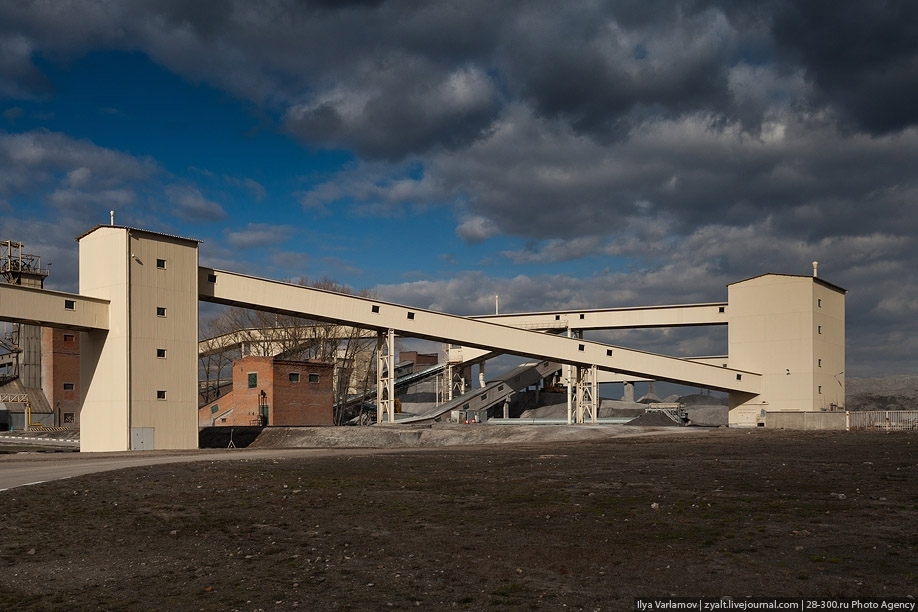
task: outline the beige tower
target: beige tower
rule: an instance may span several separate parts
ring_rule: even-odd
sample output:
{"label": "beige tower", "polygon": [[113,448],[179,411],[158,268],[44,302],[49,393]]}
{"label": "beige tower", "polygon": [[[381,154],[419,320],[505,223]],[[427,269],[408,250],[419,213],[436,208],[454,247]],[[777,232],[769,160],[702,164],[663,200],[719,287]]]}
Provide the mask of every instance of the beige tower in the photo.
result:
{"label": "beige tower", "polygon": [[81,340],[81,381],[83,400],[81,415],[81,451],[112,451],[158,449],[197,449],[198,241],[114,225],[97,227],[79,237],[80,295],[109,300],[109,330],[84,333]]}
{"label": "beige tower", "polygon": [[731,392],[730,426],[757,426],[765,412],[791,411],[798,412],[818,412],[843,408],[845,400],[845,290],[814,276],[802,276],[767,274],[728,285],[728,333],[729,367],[763,374],[762,394],[753,397]]}

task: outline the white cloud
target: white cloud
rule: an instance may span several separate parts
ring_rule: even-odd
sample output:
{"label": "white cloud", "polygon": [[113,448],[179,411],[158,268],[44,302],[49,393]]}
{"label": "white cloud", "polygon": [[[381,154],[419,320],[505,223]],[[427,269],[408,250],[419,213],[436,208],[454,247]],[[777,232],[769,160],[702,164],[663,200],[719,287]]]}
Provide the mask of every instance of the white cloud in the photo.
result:
{"label": "white cloud", "polygon": [[294,228],[289,226],[258,223],[248,223],[244,229],[225,232],[226,240],[229,245],[235,248],[247,249],[249,248],[278,245],[286,240],[295,232]]}

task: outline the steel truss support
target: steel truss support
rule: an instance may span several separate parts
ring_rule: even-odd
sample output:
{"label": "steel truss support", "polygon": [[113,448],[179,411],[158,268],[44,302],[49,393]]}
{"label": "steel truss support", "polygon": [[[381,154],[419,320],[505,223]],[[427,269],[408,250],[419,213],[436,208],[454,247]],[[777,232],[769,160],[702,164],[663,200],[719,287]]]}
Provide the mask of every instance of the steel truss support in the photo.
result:
{"label": "steel truss support", "polygon": [[394,392],[395,374],[395,329],[389,329],[385,332],[379,331],[377,337],[377,423],[395,423],[395,396]]}
{"label": "steel truss support", "polygon": [[451,400],[462,395],[466,392],[466,382],[463,375],[464,369],[464,364],[449,364],[447,372],[448,378],[450,383],[448,396],[448,400]]}
{"label": "steel truss support", "polygon": [[577,367],[577,373],[576,422],[581,423],[590,422],[594,424],[598,422],[599,402],[597,384],[597,366],[593,365],[589,367]]}
{"label": "steel truss support", "polygon": [[[582,419],[576,419],[575,409],[580,414],[579,408],[577,408],[577,393],[574,369],[575,366],[568,364],[563,364],[563,374],[564,384],[567,390],[567,423],[582,422]],[[566,334],[568,338],[574,338],[583,339],[583,329],[577,330],[568,327]]]}

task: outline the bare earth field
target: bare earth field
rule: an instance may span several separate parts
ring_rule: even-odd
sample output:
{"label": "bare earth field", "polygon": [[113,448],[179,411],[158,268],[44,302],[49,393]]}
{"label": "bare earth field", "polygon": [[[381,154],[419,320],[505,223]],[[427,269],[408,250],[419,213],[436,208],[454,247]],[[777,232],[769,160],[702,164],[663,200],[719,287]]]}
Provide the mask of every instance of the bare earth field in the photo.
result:
{"label": "bare earth field", "polygon": [[394,450],[297,458],[243,459],[236,461],[198,461],[101,473],[0,492],[0,611],[116,611],[398,610],[631,610],[636,596],[918,596],[918,437],[913,433],[802,432],[717,429],[652,436]]}

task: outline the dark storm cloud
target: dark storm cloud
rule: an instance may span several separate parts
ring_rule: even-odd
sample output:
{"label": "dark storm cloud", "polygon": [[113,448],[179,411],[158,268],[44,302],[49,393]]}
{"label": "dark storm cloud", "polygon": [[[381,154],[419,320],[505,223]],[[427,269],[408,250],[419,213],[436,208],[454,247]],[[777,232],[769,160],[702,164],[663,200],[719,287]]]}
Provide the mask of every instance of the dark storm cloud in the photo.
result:
{"label": "dark storm cloud", "polygon": [[918,120],[918,107],[914,102],[918,96],[918,3],[908,0],[847,1],[815,0],[804,2],[786,2],[779,4],[773,20],[773,34],[776,48],[792,62],[798,62],[818,89],[823,101],[838,109],[841,114],[857,128],[877,134],[887,133],[915,125]]}
{"label": "dark storm cloud", "polygon": [[[541,117],[562,119],[578,132],[603,140],[625,139],[648,121],[702,113],[727,124],[737,119],[754,134],[778,94],[813,109],[825,104],[858,127],[881,134],[914,124],[918,111],[910,102],[918,91],[918,6],[908,2],[780,2],[768,3],[676,2],[616,2],[570,5],[549,2],[503,3],[421,3],[405,0],[335,3],[280,0],[253,5],[243,2],[186,3],[175,0],[147,0],[123,4],[77,2],[4,4],[0,12],[0,85],[8,96],[35,96],[46,85],[32,61],[36,53],[55,58],[98,46],[144,51],[174,71],[279,109],[292,133],[309,145],[350,147],[367,157],[395,159],[441,146],[454,149],[474,141],[498,118],[504,105],[515,100],[529,104]],[[744,93],[754,82],[737,81],[738,68],[769,66],[774,70],[755,75],[804,73],[811,90],[757,91],[755,97]],[[444,75],[476,74],[484,88],[463,104],[450,106]]]}
{"label": "dark storm cloud", "polygon": [[620,20],[614,8],[599,14],[584,12],[571,4],[556,12],[533,12],[518,20],[509,30],[503,58],[509,80],[541,115],[566,119],[579,132],[622,138],[643,121],[660,116],[677,116],[703,108],[725,113],[729,103],[728,70],[733,58],[737,34],[723,13],[713,10],[687,15],[678,5],[653,13],[654,20],[632,25],[633,19]]}

